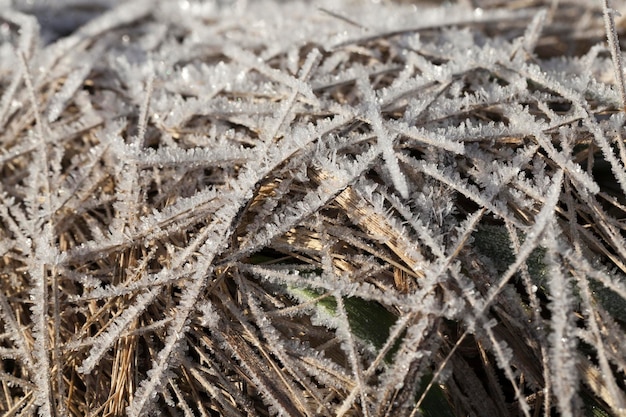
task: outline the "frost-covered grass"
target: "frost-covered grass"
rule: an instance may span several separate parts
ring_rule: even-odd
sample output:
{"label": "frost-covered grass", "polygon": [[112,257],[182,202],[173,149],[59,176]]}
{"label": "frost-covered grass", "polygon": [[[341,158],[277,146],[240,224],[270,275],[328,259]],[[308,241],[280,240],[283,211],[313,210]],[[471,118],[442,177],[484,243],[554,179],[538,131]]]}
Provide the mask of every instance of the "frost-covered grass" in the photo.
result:
{"label": "frost-covered grass", "polygon": [[610,5],[598,0],[511,1],[469,0],[442,4],[345,1],[307,2],[285,1],[64,0],[0,1],[0,415],[79,416],[267,416],[609,416],[626,416],[626,147],[624,143],[624,91],[618,39],[626,25],[610,7],[623,8],[623,1]]}

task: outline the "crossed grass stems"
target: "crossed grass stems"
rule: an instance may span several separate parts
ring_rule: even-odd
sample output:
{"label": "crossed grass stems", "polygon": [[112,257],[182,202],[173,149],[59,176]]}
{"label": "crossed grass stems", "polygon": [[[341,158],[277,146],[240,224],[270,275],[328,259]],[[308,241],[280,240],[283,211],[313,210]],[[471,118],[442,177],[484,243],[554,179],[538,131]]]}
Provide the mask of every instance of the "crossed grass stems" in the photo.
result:
{"label": "crossed grass stems", "polygon": [[[417,250],[422,244],[407,239],[393,219],[402,218],[401,208],[389,194],[385,213],[351,184],[342,189],[321,210],[253,254],[239,255],[270,201],[276,204],[299,200],[313,186],[321,186],[334,174],[311,164],[307,171],[309,183],[294,179],[288,159],[258,183],[254,196],[245,204],[232,226],[231,247],[214,262],[214,278],[203,292],[218,312],[221,335],[218,339],[194,318],[184,337],[188,355],[180,357],[175,377],[169,377],[162,392],[172,396],[163,400],[166,405],[184,400],[190,409],[201,409],[209,394],[218,400],[212,412],[268,414],[267,402],[260,393],[274,397],[289,414],[300,415],[304,409],[315,408],[321,414],[334,414],[325,404],[344,403],[346,414],[396,415],[420,412],[452,416],[457,409],[480,409],[467,393],[476,388],[492,400],[482,411],[508,415],[518,411],[520,394],[536,414],[553,406],[551,397],[545,395],[546,341],[537,329],[549,316],[548,296],[522,265],[521,272],[500,283],[507,297],[490,290],[499,284],[491,279],[492,273],[469,243],[480,224],[530,223],[543,207],[508,207],[516,217],[503,222],[471,198],[456,195],[452,184],[441,184],[441,194],[455,196],[455,216],[475,225],[456,238],[456,248],[448,254],[448,263],[460,262],[463,272],[481,293],[494,295],[482,309],[498,322],[486,334],[477,329],[474,336],[459,321],[405,312],[402,305],[384,305],[358,297],[343,297],[334,292],[307,291],[261,281],[258,276],[285,267],[313,277],[342,277],[400,297],[417,293],[443,303],[454,298],[471,303],[460,281],[448,280],[425,290],[420,284],[426,273],[419,268],[420,256],[436,260],[435,254]],[[61,333],[50,327],[49,340],[71,340],[74,345],[60,351],[68,365],[62,370],[68,411],[72,414],[124,415],[141,376],[150,368],[150,362],[164,346],[165,331],[172,318],[163,311],[175,311],[185,290],[183,285],[165,285],[140,318],[131,324],[91,375],[77,373],[90,337],[96,337],[137,297],[133,291],[104,301],[83,299],[65,312],[59,312]],[[587,204],[564,182],[557,212],[563,235],[580,240],[601,258],[623,268],[603,224],[615,224],[626,212],[623,196],[612,187],[612,174],[595,170],[595,178],[602,188],[598,202]],[[158,270],[168,263],[168,245],[183,247],[201,233],[205,223],[191,214],[183,223],[187,229],[169,233],[163,242],[129,242],[68,269],[75,273],[84,267],[115,278],[110,284],[134,281],[128,271]],[[385,386],[384,400],[368,411],[359,408],[359,401],[345,402],[344,397],[359,394],[357,385],[377,385],[384,362],[394,363],[394,355],[405,348],[406,329],[422,320],[428,323],[416,350],[433,351],[430,361],[412,362],[401,387]],[[608,416],[618,401],[594,365],[593,348],[582,342],[577,365],[583,382],[579,390],[589,412]],[[59,214],[59,249],[66,250],[89,240],[94,219],[104,229],[114,221],[112,205],[90,210],[87,221],[67,212]],[[354,358],[341,345],[346,342],[332,330],[312,320],[310,315],[326,315],[347,321],[354,336],[365,341],[363,354],[372,360],[356,383],[334,367],[333,362],[349,369]],[[574,144],[574,161],[590,168],[600,154],[589,136],[581,135]],[[498,366],[493,351],[494,340],[505,343],[512,350],[518,372],[513,378]],[[7,399],[22,389],[21,399],[12,403],[15,410],[31,400],[32,388],[15,379],[17,389],[7,376],[2,386]],[[29,303],[20,301],[26,292],[19,292],[5,296],[19,322],[29,323]],[[481,120],[503,120],[497,105],[469,110],[462,118]],[[332,87],[332,93],[339,102],[354,99],[354,82]],[[340,129],[343,136],[357,131],[361,137],[369,132],[366,121],[356,120]],[[396,147],[415,156],[428,152],[410,141],[400,140]],[[301,344],[324,352],[329,361],[299,355]],[[528,144],[528,137],[507,137],[498,143],[514,148]],[[376,88],[391,84],[393,71],[371,77]],[[364,44],[371,50],[386,50],[389,38],[379,37]],[[297,366],[318,370],[321,376],[315,383],[304,379]],[[81,294],[78,283],[69,280],[58,283],[67,294]],[[402,165],[410,179],[423,182],[423,175],[408,164]],[[378,169],[369,170],[366,175],[372,183],[386,183]],[[458,161],[462,177],[469,177],[472,161]],[[559,167],[539,149],[536,155],[556,172]],[[508,305],[510,291],[516,292],[521,304]],[[104,175],[102,193],[115,186]],[[404,109],[391,107],[383,112],[391,117]],[[619,341],[608,341],[608,348],[621,351]],[[505,152],[484,143],[484,152]],[[160,195],[162,206],[177,195]],[[596,317],[601,333],[608,318]],[[299,117],[314,120],[322,116],[303,113]],[[519,321],[520,311],[530,311],[525,322]],[[10,362],[5,362],[4,374],[12,373]],[[397,406],[418,402],[411,410]],[[367,139],[355,145],[358,149],[372,141]],[[268,318],[276,334],[263,324]],[[276,343],[276,338],[299,341]],[[578,318],[582,326],[585,320],[582,312]],[[86,342],[75,335],[89,335]],[[524,241],[513,242],[519,249]]]}
{"label": "crossed grass stems", "polygon": [[[330,259],[334,269],[356,281],[366,280],[384,291],[391,287],[402,293],[409,293],[418,287],[423,274],[406,266],[418,263],[404,238],[397,235],[397,228],[389,224],[388,215],[379,213],[349,185],[310,223],[294,229],[272,242],[271,246],[244,260],[243,264],[264,265],[284,264],[309,266],[318,271],[324,257]],[[429,337],[440,340],[432,371],[437,372],[452,367],[451,374],[461,373],[459,378],[448,378],[443,386],[431,385],[432,375],[416,380],[413,385],[406,383],[404,393],[389,392],[389,405],[414,391],[425,415],[454,415],[454,401],[469,401],[463,393],[473,384],[487,382],[487,391],[501,393],[497,405],[503,414],[514,413],[518,406],[511,389],[484,342],[476,339],[455,322],[439,318],[434,324]],[[296,335],[340,363],[346,363],[345,353],[338,346],[340,341],[324,327],[314,325],[303,315],[294,320],[293,314],[314,305],[336,315],[336,301],[332,295],[312,292],[306,294],[310,301],[289,307],[294,301],[281,295],[272,295],[265,286],[241,276],[236,262],[216,268],[216,278],[211,287],[213,295],[225,312],[235,309],[249,310],[245,301],[252,293],[257,300],[263,300],[274,326],[285,334]],[[153,331],[166,324],[165,320],[155,323],[135,323],[136,334],[131,328],[115,348],[117,352],[110,377],[115,389],[106,394],[106,400],[93,398],[90,402],[99,403],[112,415],[122,415],[127,405],[127,395],[132,394],[134,377],[131,372],[140,365],[134,353],[141,342],[140,335],[151,327]],[[401,311],[380,310],[380,304],[350,297],[344,301],[349,306],[345,307],[354,334],[379,349],[375,363],[381,363],[397,346],[400,334],[389,344],[388,333]],[[536,339],[520,338],[519,322],[507,314],[505,306],[497,305],[490,311],[499,323],[494,329],[495,337],[510,346],[523,372],[519,382],[522,387],[526,379],[537,381],[542,379],[542,358],[545,354]],[[231,319],[228,332],[224,337],[247,368],[255,369],[258,374],[265,372],[257,362],[260,356],[273,363],[273,371],[280,381],[293,378],[281,364],[270,341],[257,336],[248,326],[255,324],[247,319],[239,330],[235,324],[243,318],[237,313]],[[590,361],[581,360],[579,367],[585,383],[582,394],[589,410],[599,416],[608,415],[605,404],[597,398],[608,400],[607,387]],[[257,193],[241,216],[237,230],[244,236],[246,227],[252,223],[254,208],[273,196],[282,179],[270,178],[260,185]],[[475,283],[485,285],[484,292],[491,285],[483,279],[489,273],[475,260],[475,251],[463,243],[449,261],[457,259],[474,267],[473,271],[465,270]],[[191,367],[171,389],[189,389],[195,401],[201,402],[205,399],[193,388],[197,383],[210,385],[202,375]],[[537,310],[546,311],[547,298],[540,293],[536,296],[526,288],[518,275],[515,285],[524,296],[523,300]],[[126,270],[148,254],[134,255],[135,247],[116,255],[119,271]],[[190,345],[214,346],[215,342],[203,329],[190,331],[186,338]],[[611,193],[602,191],[600,195],[615,218],[620,218],[625,208]],[[526,400],[531,407],[539,410],[546,401],[542,390],[526,388]],[[588,138],[581,137],[576,161],[587,161],[594,156],[594,149]],[[365,269],[353,260],[365,254],[381,260],[380,270],[373,272],[369,264]],[[468,200],[458,205],[459,214],[468,215],[476,212],[477,206]],[[302,401],[301,392],[281,393],[276,396],[288,394],[285,403],[296,405]],[[603,232],[593,221],[579,227],[600,236]],[[449,288],[432,289],[436,292],[450,292],[462,299],[462,290],[453,285]],[[254,404],[254,388],[245,388],[247,377],[242,373],[241,392],[247,391]],[[504,141],[510,146],[521,146],[526,139],[510,137]],[[610,254],[612,250],[595,239],[593,243],[599,252]],[[349,392],[355,389],[353,381],[336,378]],[[586,206],[578,206],[580,218],[593,218]],[[531,219],[536,215],[519,208],[518,213],[521,219]],[[375,412],[379,415],[393,415],[393,409],[385,410],[384,406]],[[312,172],[312,178],[322,178],[333,173]],[[475,219],[476,224],[485,219],[483,208]],[[88,326],[99,317],[96,312],[82,327]],[[162,308],[173,303],[169,296],[162,300]],[[221,394],[232,398],[232,386]],[[483,109],[477,109],[475,117],[485,117]],[[275,177],[280,178],[290,173],[277,171]],[[372,235],[387,243],[383,244],[371,240]],[[501,224],[497,219],[487,219],[487,223]],[[560,209],[563,223],[567,223],[564,210]],[[145,349],[154,353],[157,348],[146,345]],[[108,304],[98,308],[102,311],[112,307]],[[376,379],[376,372],[369,372],[369,378]],[[613,178],[608,176],[604,184],[610,184]],[[296,194],[282,198],[296,200]],[[356,408],[349,413],[361,414]],[[360,127],[356,124],[349,128],[356,130]],[[123,306],[126,300],[115,300]],[[239,240],[236,232],[231,240]],[[202,353],[198,352],[198,359],[202,361]]]}

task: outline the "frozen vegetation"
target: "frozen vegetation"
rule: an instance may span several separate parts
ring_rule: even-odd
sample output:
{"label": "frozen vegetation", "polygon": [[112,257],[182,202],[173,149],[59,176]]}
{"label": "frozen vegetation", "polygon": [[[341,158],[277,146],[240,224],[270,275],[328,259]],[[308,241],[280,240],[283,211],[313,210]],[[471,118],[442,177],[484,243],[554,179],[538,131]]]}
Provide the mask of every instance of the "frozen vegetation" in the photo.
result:
{"label": "frozen vegetation", "polygon": [[336,1],[0,0],[0,416],[441,416],[626,416],[626,198],[625,93],[619,41],[626,24],[617,12],[626,3],[595,0],[469,0],[447,3]]}

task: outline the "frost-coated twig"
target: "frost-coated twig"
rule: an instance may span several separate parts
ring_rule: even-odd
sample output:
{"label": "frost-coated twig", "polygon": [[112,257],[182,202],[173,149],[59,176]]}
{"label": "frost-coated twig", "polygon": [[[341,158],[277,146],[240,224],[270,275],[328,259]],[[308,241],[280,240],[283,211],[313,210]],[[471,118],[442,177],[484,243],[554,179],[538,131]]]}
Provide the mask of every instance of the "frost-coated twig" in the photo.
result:
{"label": "frost-coated twig", "polygon": [[618,36],[615,25],[614,16],[616,12],[610,5],[609,0],[602,0],[606,34],[612,59],[616,84],[622,100],[623,109],[626,113],[626,86],[624,78],[624,70],[621,49],[620,49]]}

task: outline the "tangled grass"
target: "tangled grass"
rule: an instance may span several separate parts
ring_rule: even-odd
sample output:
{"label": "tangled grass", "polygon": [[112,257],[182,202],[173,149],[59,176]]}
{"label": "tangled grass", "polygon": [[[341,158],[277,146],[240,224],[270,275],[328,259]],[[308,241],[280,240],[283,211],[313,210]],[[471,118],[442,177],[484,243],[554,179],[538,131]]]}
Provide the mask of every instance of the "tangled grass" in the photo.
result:
{"label": "tangled grass", "polygon": [[515,2],[480,0],[444,4],[339,2],[251,1],[8,1],[0,3],[0,406],[2,416],[179,416],[468,416],[626,416],[626,291],[624,93],[618,38],[625,26],[606,2],[581,0]]}

